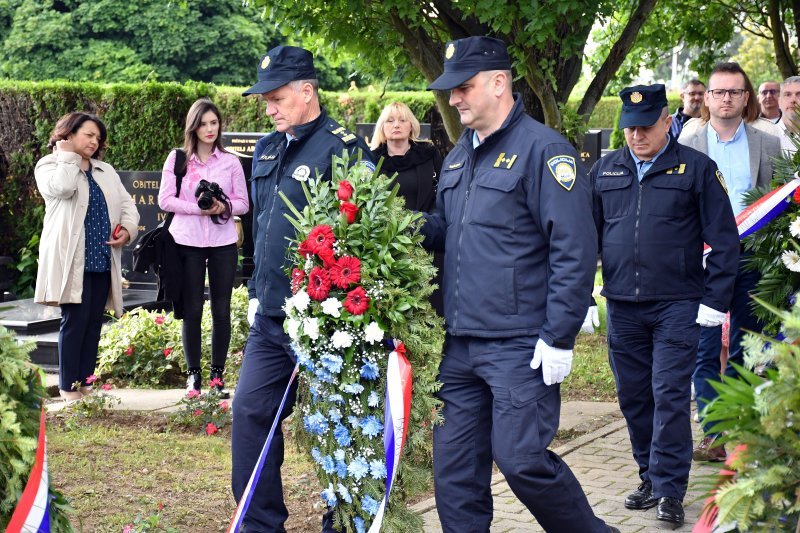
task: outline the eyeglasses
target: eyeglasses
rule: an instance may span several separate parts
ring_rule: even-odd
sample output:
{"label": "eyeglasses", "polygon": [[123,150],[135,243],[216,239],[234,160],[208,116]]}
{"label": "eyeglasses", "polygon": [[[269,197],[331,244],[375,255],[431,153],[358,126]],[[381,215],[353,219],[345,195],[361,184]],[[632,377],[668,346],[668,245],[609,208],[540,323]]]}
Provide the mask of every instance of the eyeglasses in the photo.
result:
{"label": "eyeglasses", "polygon": [[745,89],[710,89],[706,91],[706,92],[711,94],[714,99],[723,99],[727,92],[732,99],[737,99],[742,97],[745,92]]}
{"label": "eyeglasses", "polygon": [[761,91],[760,92],[761,96],[774,95],[778,94],[778,90],[772,89],[765,89]]}

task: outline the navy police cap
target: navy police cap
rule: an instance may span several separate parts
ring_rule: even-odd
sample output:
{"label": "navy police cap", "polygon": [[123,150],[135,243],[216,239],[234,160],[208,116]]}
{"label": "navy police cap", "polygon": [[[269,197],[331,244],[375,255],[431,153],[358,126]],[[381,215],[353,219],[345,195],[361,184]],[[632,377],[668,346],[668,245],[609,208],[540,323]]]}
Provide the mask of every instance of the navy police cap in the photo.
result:
{"label": "navy police cap", "polygon": [[665,88],[663,84],[640,85],[624,88],[619,94],[622,101],[622,109],[619,122],[620,129],[632,127],[647,127],[653,125],[661,115],[663,108],[667,106],[667,100]]}
{"label": "navy police cap", "polygon": [[316,79],[317,75],[313,63],[313,56],[309,51],[298,47],[281,45],[269,50],[266,55],[261,58],[258,65],[258,82],[243,93],[243,95],[267,93],[296,80]]}
{"label": "navy police cap", "polygon": [[481,36],[476,36],[448,42],[445,47],[444,73],[428,86],[427,90],[449,90],[459,86],[481,71],[502,70],[511,70],[511,64],[506,45],[502,40]]}

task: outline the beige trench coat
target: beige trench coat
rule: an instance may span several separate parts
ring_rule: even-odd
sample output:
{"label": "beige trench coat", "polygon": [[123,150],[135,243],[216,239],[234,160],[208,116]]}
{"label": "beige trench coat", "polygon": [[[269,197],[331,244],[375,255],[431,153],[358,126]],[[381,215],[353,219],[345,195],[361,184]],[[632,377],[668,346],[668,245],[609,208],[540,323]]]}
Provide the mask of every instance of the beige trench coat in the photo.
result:
{"label": "beige trench coat", "polygon": [[[84,220],[88,209],[89,195],[88,179],[80,167],[81,156],[75,153],[57,151],[40,159],[35,168],[35,177],[38,189],[45,202],[45,214],[40,242],[38,270],[34,302],[47,305],[82,303],[85,245]],[[112,231],[118,223],[128,231],[132,243],[137,239],[139,215],[131,196],[126,190],[114,168],[101,161],[91,159],[92,174],[106,200]],[[111,286],[105,308],[114,312],[116,316],[122,316],[122,293],[121,248],[111,247]]]}

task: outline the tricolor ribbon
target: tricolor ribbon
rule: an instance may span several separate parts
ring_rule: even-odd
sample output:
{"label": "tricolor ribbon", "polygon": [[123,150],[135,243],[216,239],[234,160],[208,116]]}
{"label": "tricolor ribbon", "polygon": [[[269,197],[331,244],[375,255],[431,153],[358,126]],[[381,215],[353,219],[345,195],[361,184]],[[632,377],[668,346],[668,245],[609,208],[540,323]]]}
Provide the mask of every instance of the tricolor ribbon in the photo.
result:
{"label": "tricolor ribbon", "polygon": [[6,533],[50,533],[49,506],[49,478],[47,464],[45,429],[45,411],[43,406],[40,417],[40,426],[37,452],[30,476],[16,508],[6,529]]}
{"label": "tricolor ribbon", "polygon": [[405,355],[405,348],[402,342],[396,341],[395,349],[389,354],[387,366],[387,376],[384,433],[384,445],[387,475],[385,496],[382,500],[368,533],[378,533],[388,504],[391,489],[398,471],[402,450],[405,444],[410,416],[412,385],[412,371],[411,366]]}
{"label": "tricolor ribbon", "polygon": [[[795,178],[780,187],[771,191],[746,208],[735,217],[740,240],[763,228],[782,213],[790,205],[792,195],[800,184],[800,178]],[[711,250],[710,246],[706,244],[702,255],[707,256]]]}
{"label": "tricolor ribbon", "polygon": [[293,382],[297,375],[299,368],[299,364],[296,364],[291,375],[285,391],[268,434],[248,483],[238,504],[226,533],[237,533],[241,526],[261,474],[276,429],[280,421],[284,406]]}

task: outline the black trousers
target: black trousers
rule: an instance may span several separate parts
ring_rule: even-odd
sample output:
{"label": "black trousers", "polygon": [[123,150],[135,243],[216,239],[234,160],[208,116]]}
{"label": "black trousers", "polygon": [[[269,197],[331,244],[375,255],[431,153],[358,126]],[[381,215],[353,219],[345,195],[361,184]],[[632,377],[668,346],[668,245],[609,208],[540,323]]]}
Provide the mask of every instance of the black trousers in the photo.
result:
{"label": "black trousers", "polygon": [[237,250],[236,243],[219,247],[194,247],[178,245],[183,267],[182,299],[184,307],[184,316],[182,328],[182,341],[187,364],[189,368],[201,368],[201,323],[204,301],[206,267],[208,271],[208,279],[212,320],[212,337],[211,366],[224,367],[226,362],[231,334],[230,302],[237,262]]}
{"label": "black trousers", "polygon": [[71,392],[74,383],[79,382],[81,386],[87,386],[86,378],[93,374],[96,365],[104,311],[110,288],[111,272],[84,272],[81,304],[62,304],[58,347],[59,355],[59,389]]}

